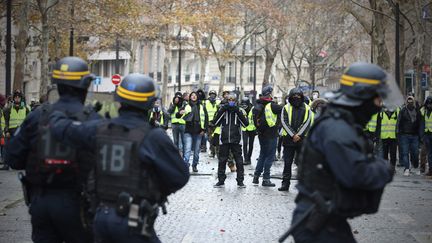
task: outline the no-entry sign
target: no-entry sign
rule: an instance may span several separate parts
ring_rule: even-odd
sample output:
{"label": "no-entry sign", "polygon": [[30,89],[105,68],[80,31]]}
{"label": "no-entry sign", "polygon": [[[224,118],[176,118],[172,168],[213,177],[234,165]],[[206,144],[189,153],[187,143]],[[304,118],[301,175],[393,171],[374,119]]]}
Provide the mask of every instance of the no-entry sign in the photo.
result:
{"label": "no-entry sign", "polygon": [[121,81],[121,76],[118,74],[114,74],[112,77],[112,83],[115,85],[119,85]]}

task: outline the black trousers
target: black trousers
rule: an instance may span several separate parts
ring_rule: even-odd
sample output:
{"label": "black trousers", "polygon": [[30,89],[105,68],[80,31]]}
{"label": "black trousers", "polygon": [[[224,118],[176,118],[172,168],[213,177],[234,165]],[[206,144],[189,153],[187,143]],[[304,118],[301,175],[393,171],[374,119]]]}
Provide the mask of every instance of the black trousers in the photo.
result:
{"label": "black trousers", "polygon": [[42,195],[37,195],[32,197],[29,212],[31,216],[32,232],[32,240],[36,243],[57,243],[61,242],[74,243],[81,243],[92,242],[91,228],[87,230],[83,227],[80,215],[80,200],[79,195],[66,191],[55,190],[57,191],[44,191]]}
{"label": "black trousers", "polygon": [[226,178],[225,172],[226,166],[227,161],[230,153],[231,152],[234,158],[236,164],[237,170],[237,181],[239,182],[244,180],[244,171],[242,153],[241,145],[239,144],[234,144],[230,143],[232,144],[221,144],[219,148],[218,165],[218,177],[219,181],[224,181]]}
{"label": "black trousers", "polygon": [[284,146],[283,153],[284,166],[283,173],[283,177],[282,184],[290,184],[290,182],[292,174],[292,165],[294,161],[294,159],[300,152],[301,146]]}
{"label": "black trousers", "polygon": [[[383,157],[385,160],[389,160],[391,165],[392,165],[394,168],[396,164],[397,146],[397,140],[395,139],[382,139],[383,155]],[[390,156],[390,161],[389,158],[389,154]]]}
{"label": "black trousers", "polygon": [[243,150],[244,160],[246,161],[250,161],[254,145],[254,140],[256,135],[256,131],[242,131],[243,141]]}

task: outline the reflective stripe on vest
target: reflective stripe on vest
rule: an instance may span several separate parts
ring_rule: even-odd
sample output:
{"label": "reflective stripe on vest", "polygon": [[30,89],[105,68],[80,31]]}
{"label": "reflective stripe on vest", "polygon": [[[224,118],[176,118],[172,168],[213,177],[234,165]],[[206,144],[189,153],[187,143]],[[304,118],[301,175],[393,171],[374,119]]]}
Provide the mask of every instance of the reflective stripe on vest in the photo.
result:
{"label": "reflective stripe on vest", "polygon": [[256,129],[256,128],[253,121],[253,114],[252,110],[254,109],[250,109],[250,110],[247,116],[249,125],[246,127],[242,127],[242,130],[245,131],[255,131]]}
{"label": "reflective stripe on vest", "polygon": [[12,109],[11,107],[9,122],[9,129],[18,127],[22,124],[26,117],[26,110],[24,107],[19,109],[18,111],[13,107]]}
{"label": "reflective stripe on vest", "polygon": [[174,124],[183,124],[183,125],[187,123],[183,120],[185,119],[180,118],[176,118],[176,113],[178,113],[178,107],[176,106],[174,111],[171,115],[171,123]]}
{"label": "reflective stripe on vest", "polygon": [[208,116],[208,118],[210,121],[213,120],[216,113],[218,109],[220,102],[219,100],[216,100],[214,104],[209,100],[208,101],[207,99],[205,103]]}
{"label": "reflective stripe on vest", "polygon": [[[163,111],[159,111],[160,117],[160,122],[158,123],[163,124],[164,124],[164,116],[162,112]],[[152,119],[154,115],[154,112],[150,112],[150,119]]]}
{"label": "reflective stripe on vest", "polygon": [[271,108],[271,104],[273,103],[269,102],[265,107],[265,116],[267,124],[270,127],[274,127],[276,125],[277,119],[277,114],[274,114]]}
{"label": "reflective stripe on vest", "polygon": [[[200,123],[201,129],[205,129],[205,115],[204,106],[200,104],[199,103],[200,109],[199,108],[200,118]],[[185,108],[185,112],[183,116],[183,117],[188,114],[192,111],[192,109],[190,105],[187,105]]]}
{"label": "reflective stripe on vest", "polygon": [[381,123],[381,131],[380,138],[383,139],[395,139],[396,137],[396,128],[398,113],[398,111],[396,111],[391,114],[390,119],[386,113],[387,112],[382,112],[381,115],[382,116]]}
{"label": "reflective stripe on vest", "polygon": [[375,114],[371,117],[371,119],[367,124],[365,130],[371,132],[375,132],[376,130],[377,120],[378,114],[379,113]]}
{"label": "reflective stripe on vest", "polygon": [[424,117],[425,127],[424,131],[427,132],[432,132],[432,112],[431,112],[428,117],[426,112],[424,108],[422,108],[421,111],[422,116]]}
{"label": "reflective stripe on vest", "polygon": [[[307,122],[310,124],[313,119],[313,116],[309,106],[306,103],[305,105],[305,112],[302,124],[301,125],[302,129],[304,130],[302,131],[297,132],[301,134],[304,133],[302,132],[308,127],[303,125]],[[284,107],[284,108],[288,115],[288,122],[291,127],[293,109],[292,109],[290,104],[286,104]],[[289,134],[284,130],[286,129],[282,129],[282,136],[286,136]],[[280,118],[283,119],[283,117]],[[310,122],[307,121],[309,120]]]}

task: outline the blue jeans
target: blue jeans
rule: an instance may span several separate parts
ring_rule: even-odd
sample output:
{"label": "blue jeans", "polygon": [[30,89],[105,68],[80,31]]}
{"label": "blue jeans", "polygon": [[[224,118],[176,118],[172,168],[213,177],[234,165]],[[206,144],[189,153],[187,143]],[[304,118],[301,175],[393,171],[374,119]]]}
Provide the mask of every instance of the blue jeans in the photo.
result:
{"label": "blue jeans", "polygon": [[192,166],[196,166],[198,164],[199,158],[200,148],[201,142],[203,135],[199,134],[195,134],[185,133],[185,146],[184,159],[185,163],[189,165],[190,155],[191,157],[192,150],[193,148],[193,159]]}
{"label": "blue jeans", "polygon": [[405,134],[401,134],[399,137],[399,143],[402,159],[401,157],[402,165],[406,168],[404,169],[409,169],[410,167],[410,161],[411,159],[411,163],[414,168],[418,168],[419,162],[419,137],[415,135]]}
{"label": "blue jeans", "polygon": [[183,124],[172,124],[172,130],[174,143],[180,151],[184,154],[185,144],[185,125]]}
{"label": "blue jeans", "polygon": [[260,148],[260,152],[259,156],[254,175],[259,177],[264,170],[263,177],[263,179],[270,179],[270,171],[272,164],[275,159],[275,155],[277,147],[277,137],[273,138],[263,138],[259,137]]}
{"label": "blue jeans", "polygon": [[427,159],[429,167],[429,171],[432,171],[432,134],[425,134],[423,138],[424,143],[426,146],[428,152],[427,157]]}

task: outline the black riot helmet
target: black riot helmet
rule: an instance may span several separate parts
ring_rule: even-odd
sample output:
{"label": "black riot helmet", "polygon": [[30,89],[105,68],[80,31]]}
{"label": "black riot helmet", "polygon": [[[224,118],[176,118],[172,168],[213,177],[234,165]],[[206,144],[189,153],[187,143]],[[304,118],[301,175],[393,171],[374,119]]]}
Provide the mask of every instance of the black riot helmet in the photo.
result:
{"label": "black riot helmet", "polygon": [[53,71],[52,72],[52,83],[54,84],[68,86],[76,88],[81,89],[87,90],[91,82],[95,79],[95,75],[90,74],[87,63],[79,57],[66,57],[61,59],[56,63]]}
{"label": "black riot helmet", "polygon": [[290,98],[294,96],[295,95],[299,95],[303,100],[304,96],[302,90],[299,88],[292,88],[289,93],[288,97]]}
{"label": "black riot helmet", "polygon": [[148,110],[152,108],[154,103],[158,98],[159,92],[156,84],[153,79],[146,75],[141,74],[137,73],[132,73],[125,77],[117,88],[115,96],[115,101],[132,106],[139,109],[144,110]]}
{"label": "black riot helmet", "polygon": [[432,96],[428,96],[425,100],[424,104],[425,106],[429,104],[432,104]]}
{"label": "black riot helmet", "polygon": [[267,97],[271,95],[273,91],[273,87],[270,85],[266,85],[268,86],[263,87],[261,94],[262,92],[262,96],[266,96]]}
{"label": "black riot helmet", "polygon": [[349,66],[340,79],[340,89],[330,101],[331,103],[344,106],[353,107],[358,106],[371,99],[378,96],[382,98],[386,106],[401,105],[396,103],[404,101],[401,94],[396,84],[383,69],[378,66],[377,65],[363,62],[358,62]]}

